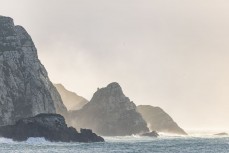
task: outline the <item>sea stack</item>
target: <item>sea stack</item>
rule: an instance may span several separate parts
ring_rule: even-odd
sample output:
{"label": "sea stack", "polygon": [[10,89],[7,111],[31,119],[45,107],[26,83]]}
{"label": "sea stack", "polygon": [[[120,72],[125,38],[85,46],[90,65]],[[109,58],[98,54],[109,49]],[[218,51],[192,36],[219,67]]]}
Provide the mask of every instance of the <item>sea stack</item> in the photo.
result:
{"label": "sea stack", "polygon": [[71,113],[72,124],[78,129],[82,127],[83,128],[87,128],[91,129],[96,133],[100,135],[107,136],[123,136],[135,134],[139,134],[149,132],[149,130],[146,123],[140,114],[136,110],[136,105],[127,97],[123,93],[122,89],[118,83],[115,82],[108,85],[107,87],[99,89],[95,92],[90,102],[85,105],[81,110],[75,111]]}
{"label": "sea stack", "polygon": [[166,112],[159,107],[155,107],[148,105],[141,105],[136,107],[138,111],[142,116],[147,123],[150,130],[160,132],[176,134],[183,135],[187,135],[187,133],[181,128],[178,125]]}
{"label": "sea stack", "polygon": [[67,110],[63,104],[60,96],[56,89],[50,81],[48,77],[47,71],[38,58],[36,48],[30,36],[22,26],[15,26],[12,18],[8,17],[0,16],[0,125],[14,124],[18,119],[34,116],[41,113],[55,113],[66,114]]}

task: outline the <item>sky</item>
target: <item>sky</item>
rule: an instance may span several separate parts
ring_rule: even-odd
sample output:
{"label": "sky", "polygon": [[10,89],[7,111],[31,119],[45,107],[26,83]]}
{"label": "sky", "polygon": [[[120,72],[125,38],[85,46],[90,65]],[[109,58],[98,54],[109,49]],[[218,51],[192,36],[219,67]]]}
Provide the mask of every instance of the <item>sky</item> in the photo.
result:
{"label": "sky", "polygon": [[38,50],[39,58],[48,71],[50,79],[55,83],[61,83],[68,89],[90,100],[97,87],[103,87],[112,82],[118,82],[122,87],[125,94],[137,105],[144,104],[162,107],[183,128],[187,130],[196,129],[217,129],[229,131],[229,42],[229,1],[225,0],[57,0],[0,0],[0,15],[13,17],[16,25],[23,25],[32,37]]}

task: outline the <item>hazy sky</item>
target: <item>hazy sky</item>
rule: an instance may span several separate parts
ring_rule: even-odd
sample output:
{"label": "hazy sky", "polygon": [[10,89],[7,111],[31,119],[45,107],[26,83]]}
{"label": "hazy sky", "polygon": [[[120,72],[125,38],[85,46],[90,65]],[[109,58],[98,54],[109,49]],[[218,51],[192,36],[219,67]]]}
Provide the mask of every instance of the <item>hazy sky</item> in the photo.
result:
{"label": "hazy sky", "polygon": [[61,83],[69,89],[90,100],[97,87],[103,87],[113,81],[119,82],[127,96],[137,104],[148,104],[161,107],[165,110],[185,129],[207,128],[208,129],[221,128],[229,131],[229,8],[229,0],[224,0],[0,0],[0,14],[14,18],[16,24],[23,25],[31,35],[37,47],[40,59],[47,69],[51,80],[56,83]]}

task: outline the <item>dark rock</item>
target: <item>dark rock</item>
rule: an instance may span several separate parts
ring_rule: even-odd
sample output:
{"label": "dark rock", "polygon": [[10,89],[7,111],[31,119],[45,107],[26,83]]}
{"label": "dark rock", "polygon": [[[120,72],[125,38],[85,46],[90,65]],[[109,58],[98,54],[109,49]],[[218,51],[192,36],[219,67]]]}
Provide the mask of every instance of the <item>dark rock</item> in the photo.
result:
{"label": "dark rock", "polygon": [[165,111],[158,107],[154,107],[149,105],[141,105],[136,107],[138,111],[142,116],[147,123],[150,130],[153,130],[159,132],[172,133],[174,134],[187,135],[187,134],[183,129],[178,126],[176,122],[174,122],[174,121]]}
{"label": "dark rock", "polygon": [[228,133],[223,132],[221,133],[214,134],[217,136],[228,136]]}
{"label": "dark rock", "polygon": [[78,129],[82,127],[92,129],[96,133],[100,135],[107,136],[122,136],[142,133],[149,132],[149,130],[146,123],[143,119],[141,115],[136,111],[136,105],[125,96],[119,84],[117,83],[110,83],[107,87],[103,88],[97,90],[93,96],[90,102],[85,105],[81,110],[71,112],[72,125]]}
{"label": "dark rock", "polygon": [[81,109],[84,105],[88,103],[88,102],[89,101],[84,98],[80,96],[75,93],[68,90],[61,84],[54,84],[54,85],[58,91],[61,97],[64,104],[67,108],[69,110],[77,110]]}
{"label": "dark rock", "polygon": [[139,136],[143,136],[154,137],[158,137],[159,135],[156,131],[152,131],[152,132],[142,134]]}
{"label": "dark rock", "polygon": [[64,117],[58,114],[39,114],[38,116],[22,119],[18,121],[17,121],[15,125],[11,125],[5,126],[0,127],[0,136],[12,139],[16,141],[24,141],[28,139],[30,137],[43,137],[47,140],[57,142],[104,142],[104,140],[102,137],[98,136],[90,130],[86,129],[81,129],[81,133],[79,133],[72,127],[67,127]]}

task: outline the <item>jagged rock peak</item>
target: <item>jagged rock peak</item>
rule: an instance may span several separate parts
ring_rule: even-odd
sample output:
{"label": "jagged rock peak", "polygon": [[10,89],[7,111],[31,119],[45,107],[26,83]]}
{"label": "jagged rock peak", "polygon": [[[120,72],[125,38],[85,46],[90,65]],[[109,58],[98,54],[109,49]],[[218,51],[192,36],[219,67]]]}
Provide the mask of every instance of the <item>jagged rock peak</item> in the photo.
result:
{"label": "jagged rock peak", "polygon": [[78,111],[72,112],[71,116],[73,120],[72,124],[77,128],[83,127],[84,128],[89,128],[99,134],[107,136],[122,136],[143,133],[148,132],[149,130],[146,123],[143,119],[141,115],[136,111],[136,106],[129,98],[124,95],[120,86],[118,83],[110,83],[107,87],[99,89],[96,92],[93,96],[90,102],[85,105],[82,109]]}
{"label": "jagged rock peak", "polygon": [[117,82],[113,82],[109,84],[108,83],[107,88],[112,89],[117,89],[117,88],[121,89],[121,87]]}
{"label": "jagged rock peak", "polygon": [[[100,89],[98,87],[98,89],[94,94],[92,100],[91,98],[91,102],[104,103],[115,103],[130,102],[130,99],[124,95],[124,94],[121,87],[118,83],[114,82],[112,83],[111,83],[105,87]],[[134,107],[133,109],[135,108],[132,104],[132,101],[130,105]]]}
{"label": "jagged rock peak", "polygon": [[123,92],[121,86],[116,82],[114,82],[109,84],[105,87],[100,89],[99,87],[97,91],[97,92],[104,93],[102,92],[107,93],[111,94],[109,93],[114,93],[118,94],[116,93],[123,94]]}

